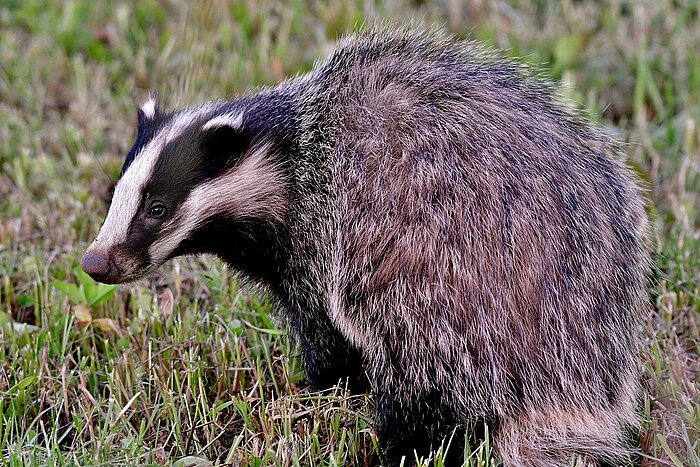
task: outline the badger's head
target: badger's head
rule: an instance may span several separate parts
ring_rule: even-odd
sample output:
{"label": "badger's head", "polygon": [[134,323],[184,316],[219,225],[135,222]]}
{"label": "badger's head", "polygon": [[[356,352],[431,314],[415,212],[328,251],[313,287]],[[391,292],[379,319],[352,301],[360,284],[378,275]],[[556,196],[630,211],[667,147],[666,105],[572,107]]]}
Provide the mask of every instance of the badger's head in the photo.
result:
{"label": "badger's head", "polygon": [[286,210],[286,188],[282,170],[275,158],[271,140],[248,128],[245,106],[241,103],[219,103],[168,113],[159,111],[156,100],[152,98],[138,109],[138,134],[134,145],[126,157],[107,216],[99,233],[82,258],[81,268],[98,282],[121,283],[138,279],[175,256],[193,253],[216,253],[228,240],[235,251],[237,225],[272,225],[283,222]]}

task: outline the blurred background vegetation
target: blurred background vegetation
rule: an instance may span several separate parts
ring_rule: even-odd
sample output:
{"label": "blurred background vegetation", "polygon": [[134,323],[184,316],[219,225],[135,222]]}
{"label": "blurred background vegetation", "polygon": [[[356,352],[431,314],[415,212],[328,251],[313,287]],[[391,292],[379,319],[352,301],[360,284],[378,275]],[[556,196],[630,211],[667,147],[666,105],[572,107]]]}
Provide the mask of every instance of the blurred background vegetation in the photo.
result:
{"label": "blurred background vegetation", "polygon": [[[376,461],[370,397],[349,397],[342,388],[317,394],[306,387],[293,343],[270,319],[270,304],[213,258],[181,259],[167,266],[158,274],[132,285],[98,288],[78,272],[77,261],[102,222],[114,178],[134,137],[135,109],[151,89],[158,91],[167,108],[238,95],[308,70],[331,49],[336,39],[368,19],[438,23],[456,36],[483,41],[543,70],[573,102],[591,111],[592,118],[624,142],[629,162],[645,185],[656,232],[656,271],[651,286],[656,311],[646,319],[642,446],[646,465],[698,465],[700,422],[700,219],[698,215],[700,162],[700,5],[694,0],[584,1],[509,0],[438,1],[402,0],[307,1],[297,0],[180,1],[3,0],[0,4],[0,462],[4,465],[60,464],[299,465],[373,465]],[[495,463],[485,442],[468,454],[471,466]],[[424,465],[441,465],[438,458],[423,460]]]}

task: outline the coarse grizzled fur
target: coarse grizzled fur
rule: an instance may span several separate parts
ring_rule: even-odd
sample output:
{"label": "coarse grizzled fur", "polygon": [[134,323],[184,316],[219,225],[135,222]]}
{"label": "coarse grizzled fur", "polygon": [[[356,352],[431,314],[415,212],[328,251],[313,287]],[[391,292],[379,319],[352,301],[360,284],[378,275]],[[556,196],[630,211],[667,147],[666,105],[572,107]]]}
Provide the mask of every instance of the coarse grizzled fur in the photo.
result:
{"label": "coarse grizzled fur", "polygon": [[[343,39],[330,57],[307,74],[241,99],[163,114],[152,101],[141,108],[138,140],[126,163],[104,226],[82,262],[85,269],[101,281],[118,282],[138,278],[170,258],[187,253],[214,253],[271,291],[301,348],[303,365],[314,388],[327,387],[346,377],[359,388],[367,380],[376,399],[376,426],[384,464],[397,465],[402,456],[425,455],[457,428],[477,419],[490,424],[498,454],[506,466],[562,466],[577,458],[586,462],[625,463],[632,451],[626,435],[637,426],[639,319],[647,308],[648,228],[642,196],[610,140],[581,117],[558,102],[551,85],[521,67],[468,42],[457,42],[440,34],[379,27]],[[167,214],[151,206],[162,202]]]}

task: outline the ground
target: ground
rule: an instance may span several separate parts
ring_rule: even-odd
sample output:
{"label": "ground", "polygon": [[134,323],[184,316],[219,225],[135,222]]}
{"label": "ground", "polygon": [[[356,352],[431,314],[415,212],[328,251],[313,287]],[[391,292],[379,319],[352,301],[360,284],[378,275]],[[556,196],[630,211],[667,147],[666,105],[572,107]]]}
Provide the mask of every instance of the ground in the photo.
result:
{"label": "ground", "polygon": [[[628,160],[644,185],[655,230],[655,271],[649,285],[655,310],[646,320],[641,443],[647,465],[700,465],[700,367],[700,194],[700,9],[698,1],[507,1],[333,0],[320,2],[253,0],[206,2],[4,0],[0,5],[0,461],[7,466],[72,464],[285,465],[371,465],[377,462],[370,396],[349,397],[342,388],[320,393],[309,391],[299,365],[298,351],[285,332],[273,323],[270,302],[211,257],[175,260],[151,277],[119,288],[99,287],[79,273],[78,260],[101,224],[111,187],[134,135],[136,105],[155,89],[168,107],[237,95],[309,69],[343,33],[372,18],[438,23],[457,36],[475,38],[542,69],[576,105],[590,109],[591,117],[625,143]],[[494,464],[487,439],[468,455],[470,466]],[[424,465],[441,465],[440,458],[424,460]]]}

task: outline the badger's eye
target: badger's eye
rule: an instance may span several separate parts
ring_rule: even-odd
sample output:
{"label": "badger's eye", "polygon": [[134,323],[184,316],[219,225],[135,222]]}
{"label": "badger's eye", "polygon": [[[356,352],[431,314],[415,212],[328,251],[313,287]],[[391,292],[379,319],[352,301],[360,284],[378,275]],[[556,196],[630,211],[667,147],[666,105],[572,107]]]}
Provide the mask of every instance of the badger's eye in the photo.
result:
{"label": "badger's eye", "polygon": [[149,217],[157,219],[163,218],[166,214],[167,210],[164,205],[160,204],[161,203],[156,203],[150,207],[148,213]]}

